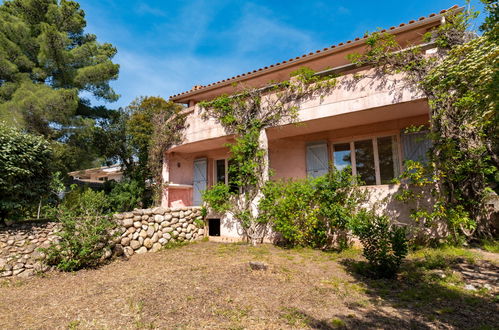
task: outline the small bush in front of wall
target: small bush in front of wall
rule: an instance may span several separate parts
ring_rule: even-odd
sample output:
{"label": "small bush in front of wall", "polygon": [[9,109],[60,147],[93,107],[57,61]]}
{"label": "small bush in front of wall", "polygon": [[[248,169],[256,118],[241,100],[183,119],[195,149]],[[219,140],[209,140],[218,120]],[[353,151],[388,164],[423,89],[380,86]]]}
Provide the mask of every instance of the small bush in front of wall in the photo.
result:
{"label": "small bush in front of wall", "polygon": [[73,188],[59,207],[57,211],[57,217],[61,224],[60,232],[57,233],[60,239],[52,243],[49,247],[41,250],[47,255],[45,260],[48,265],[56,266],[59,269],[65,271],[73,271],[88,267],[95,267],[111,254],[110,245],[113,236],[111,231],[116,225],[106,213],[109,207],[109,205],[104,192],[96,192],[90,189],[83,189]]}
{"label": "small bush in front of wall", "polygon": [[355,187],[351,172],[347,169],[342,171],[332,170],[326,175],[315,179],[309,179],[294,181],[268,182],[263,189],[263,197],[259,204],[260,217],[272,224],[274,231],[280,234],[285,245],[290,246],[304,246],[323,249],[338,248],[344,248],[348,246],[348,240],[346,236],[347,225],[355,214],[357,208],[363,198],[363,194]]}
{"label": "small bush in front of wall", "polygon": [[109,192],[107,196],[110,204],[111,209],[115,212],[124,212],[133,210],[135,208],[139,208],[143,206],[142,203],[143,196],[145,196],[145,191],[144,189],[138,180],[131,179],[127,179],[120,182],[113,181],[107,184],[109,188]]}
{"label": "small bush in front of wall", "polygon": [[323,245],[325,240],[325,234],[324,227],[318,216],[318,207],[313,203],[315,191],[310,180],[299,180],[297,181],[287,181],[275,182],[269,181],[263,188],[263,197],[259,204],[260,218],[270,222],[275,232],[279,233],[282,239],[281,243],[287,246],[308,246],[317,248]]}
{"label": "small bush in front of wall", "polygon": [[395,276],[403,260],[406,256],[408,252],[408,244],[405,228],[392,225],[389,218],[385,216],[380,216],[371,211],[367,211],[363,210],[357,214],[349,225],[354,235],[358,236],[363,246],[363,255],[368,259],[370,274],[375,277],[390,278]]}

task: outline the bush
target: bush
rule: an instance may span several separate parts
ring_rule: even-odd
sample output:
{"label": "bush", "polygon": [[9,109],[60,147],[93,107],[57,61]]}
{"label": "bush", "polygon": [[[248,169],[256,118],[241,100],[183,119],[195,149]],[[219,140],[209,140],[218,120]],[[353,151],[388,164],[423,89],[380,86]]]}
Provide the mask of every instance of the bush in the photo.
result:
{"label": "bush", "polygon": [[32,207],[34,208],[42,198],[50,193],[51,174],[51,170],[50,166],[52,157],[52,152],[47,142],[42,137],[24,133],[9,127],[0,122],[0,222],[4,219],[15,219],[23,217],[25,211]]}
{"label": "bush", "polygon": [[105,256],[105,254],[110,252],[110,244],[113,237],[111,229],[115,228],[115,224],[106,213],[109,209],[109,203],[104,192],[97,192],[87,188],[84,189],[73,187],[71,192],[69,192],[57,210],[57,217],[61,224],[61,229],[58,234],[60,238],[59,242],[54,242],[47,248],[42,250],[47,254],[46,263],[55,266],[59,269],[65,271],[73,271],[87,267],[94,267],[101,263]]}
{"label": "bush", "polygon": [[363,246],[363,254],[369,262],[370,269],[373,275],[377,277],[389,278],[395,276],[403,260],[406,256],[408,252],[408,246],[405,228],[392,225],[388,217],[384,216],[379,216],[370,211],[360,211],[350,224],[353,234],[358,236]]}
{"label": "bush", "polygon": [[142,197],[144,194],[144,189],[143,185],[136,180],[123,180],[125,181],[117,182],[113,181],[106,184],[109,185],[108,191],[109,189],[108,198],[110,207],[113,212],[123,212],[130,211],[136,208],[142,207]]}
{"label": "bush", "polygon": [[347,225],[351,220],[357,208],[363,197],[359,190],[355,188],[349,169],[341,171],[332,170],[324,177],[294,181],[267,182],[262,191],[264,196],[259,203],[260,218],[272,224],[274,231],[282,235],[283,243],[289,246],[306,246],[314,248],[328,249],[334,247],[345,248],[348,244],[346,233]]}

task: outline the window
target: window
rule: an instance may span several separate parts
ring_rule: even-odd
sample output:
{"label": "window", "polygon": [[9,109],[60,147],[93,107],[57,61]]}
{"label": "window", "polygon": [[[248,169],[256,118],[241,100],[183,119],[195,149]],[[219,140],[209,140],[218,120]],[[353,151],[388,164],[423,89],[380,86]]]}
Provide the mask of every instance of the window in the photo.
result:
{"label": "window", "polygon": [[334,145],[333,153],[334,165],[338,170],[342,170],[348,166],[351,166],[351,156],[350,145],[349,143],[346,143],[342,144],[338,144]]}
{"label": "window", "polygon": [[356,173],[360,178],[366,185],[376,185],[376,175],[374,159],[374,155],[373,140],[363,140],[354,142],[355,152],[355,163]]}
{"label": "window", "polygon": [[379,159],[380,178],[381,184],[387,184],[391,183],[392,179],[399,175],[398,149],[396,144],[396,140],[394,136],[390,137],[377,138],[377,143]]}
{"label": "window", "polygon": [[367,185],[388,184],[399,175],[398,146],[396,136],[389,136],[387,137],[381,137],[370,139],[354,141],[347,143],[343,143],[333,144],[333,163],[336,169],[342,170],[348,166],[352,166],[352,175],[359,176],[363,183]]}
{"label": "window", "polygon": [[235,184],[230,182],[229,177],[229,167],[230,163],[229,163],[228,159],[217,159],[219,160],[215,160],[214,169],[215,173],[214,174],[214,184],[216,184],[221,183],[230,185],[230,191],[233,192],[237,192],[239,191],[239,187]]}
{"label": "window", "polygon": [[215,161],[215,183],[223,183],[227,184],[227,179],[226,181],[227,176],[227,172],[226,159],[220,159]]}

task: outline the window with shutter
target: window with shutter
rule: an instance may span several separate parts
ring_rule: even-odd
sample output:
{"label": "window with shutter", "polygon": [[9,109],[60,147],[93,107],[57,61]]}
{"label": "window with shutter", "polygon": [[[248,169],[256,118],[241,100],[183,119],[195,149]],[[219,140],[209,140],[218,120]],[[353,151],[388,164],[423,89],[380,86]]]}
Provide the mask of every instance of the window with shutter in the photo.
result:
{"label": "window with shutter", "polygon": [[413,133],[402,133],[402,140],[403,148],[404,160],[408,160],[419,161],[424,163],[428,163],[428,156],[427,154],[431,146],[431,142],[427,136],[428,132],[415,132]]}
{"label": "window with shutter", "polygon": [[317,144],[312,144],[307,146],[306,152],[306,156],[307,176],[312,177],[318,177],[327,174],[329,165],[328,158],[328,152],[326,143],[319,143]]}

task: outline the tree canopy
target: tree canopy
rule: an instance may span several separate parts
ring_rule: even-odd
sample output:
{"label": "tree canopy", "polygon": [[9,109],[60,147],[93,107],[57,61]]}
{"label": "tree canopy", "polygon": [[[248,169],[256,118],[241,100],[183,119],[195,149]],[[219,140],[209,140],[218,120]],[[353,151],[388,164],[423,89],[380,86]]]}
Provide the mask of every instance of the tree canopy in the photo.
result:
{"label": "tree canopy", "polygon": [[61,170],[69,170],[89,166],[99,156],[98,135],[99,120],[109,117],[111,112],[104,107],[92,107],[90,101],[81,95],[91,96],[97,99],[112,102],[119,98],[108,83],[118,77],[119,65],[111,61],[117,52],[115,47],[108,43],[99,43],[96,36],[85,32],[86,23],[85,14],[77,2],[65,0],[6,0],[0,6],[0,120],[29,132],[43,135],[53,143],[57,161],[61,166]]}

